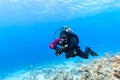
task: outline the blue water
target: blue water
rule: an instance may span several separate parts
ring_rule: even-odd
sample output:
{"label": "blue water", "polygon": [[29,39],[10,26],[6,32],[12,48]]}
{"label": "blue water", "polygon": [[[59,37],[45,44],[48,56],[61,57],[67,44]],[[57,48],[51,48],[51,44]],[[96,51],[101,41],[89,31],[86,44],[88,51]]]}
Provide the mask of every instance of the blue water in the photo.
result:
{"label": "blue water", "polygon": [[[104,52],[119,52],[120,50],[120,1],[114,1],[110,0],[104,1],[98,0],[95,2],[92,0],[61,0],[56,1],[54,0],[33,0],[29,1],[21,0],[23,1],[17,0],[10,0],[6,1],[2,0],[0,2],[0,74],[8,72],[13,71],[17,68],[20,68],[26,66],[40,64],[48,64],[55,61],[59,61],[66,60],[64,56],[65,55],[59,56],[60,57],[55,56],[54,51],[49,48],[49,44],[54,40],[53,37],[55,31],[59,28],[65,25],[71,27],[74,32],[75,33],[79,36],[81,49],[84,50],[86,46],[90,47],[94,50],[99,53],[100,56],[104,55]],[[56,38],[59,35],[57,34]]]}

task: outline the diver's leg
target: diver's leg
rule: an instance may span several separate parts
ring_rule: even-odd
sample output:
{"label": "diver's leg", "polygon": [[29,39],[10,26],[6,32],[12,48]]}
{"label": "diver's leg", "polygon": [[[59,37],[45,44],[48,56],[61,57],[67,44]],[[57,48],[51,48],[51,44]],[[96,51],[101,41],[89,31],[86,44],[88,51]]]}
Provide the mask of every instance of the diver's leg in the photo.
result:
{"label": "diver's leg", "polygon": [[85,59],[88,59],[89,55],[89,52],[91,56],[97,56],[99,55],[88,47],[87,46],[84,53],[83,51],[79,49],[77,50],[78,52],[77,51],[77,56],[81,57]]}
{"label": "diver's leg", "polygon": [[87,52],[89,52],[91,56],[97,56],[99,55],[88,47],[86,47]]}
{"label": "diver's leg", "polygon": [[83,51],[79,49],[77,53],[77,56],[81,57],[85,59],[88,59],[89,55],[88,51],[87,50],[86,48],[84,53]]}
{"label": "diver's leg", "polygon": [[70,56],[66,54],[65,55],[66,59],[70,58]]}
{"label": "diver's leg", "polygon": [[76,56],[76,52],[75,54],[74,50],[74,49],[67,52],[65,52],[65,55],[66,59],[70,58],[71,57],[75,57]]}

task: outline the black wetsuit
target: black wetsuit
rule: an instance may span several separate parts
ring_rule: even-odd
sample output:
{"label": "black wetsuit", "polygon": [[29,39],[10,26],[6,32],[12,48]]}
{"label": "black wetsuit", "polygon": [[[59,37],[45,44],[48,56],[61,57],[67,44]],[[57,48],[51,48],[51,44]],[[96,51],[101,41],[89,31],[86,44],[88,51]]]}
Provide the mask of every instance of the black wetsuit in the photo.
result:
{"label": "black wetsuit", "polygon": [[[67,34],[67,40],[62,42],[64,44],[58,44],[63,47],[64,47],[60,53],[60,55],[63,51],[65,54],[66,58],[74,57],[77,56],[81,57],[85,59],[88,59],[89,55],[89,53],[93,56],[97,56],[97,54],[88,47],[86,47],[85,52],[82,51],[78,45],[79,44],[79,40],[77,35],[73,33],[69,34]],[[58,51],[59,49],[57,46],[55,49],[57,53],[57,49]],[[60,34],[60,36],[62,35],[64,34]],[[61,37],[60,37],[61,39],[63,38]],[[67,47],[64,46],[68,45],[67,46]]]}

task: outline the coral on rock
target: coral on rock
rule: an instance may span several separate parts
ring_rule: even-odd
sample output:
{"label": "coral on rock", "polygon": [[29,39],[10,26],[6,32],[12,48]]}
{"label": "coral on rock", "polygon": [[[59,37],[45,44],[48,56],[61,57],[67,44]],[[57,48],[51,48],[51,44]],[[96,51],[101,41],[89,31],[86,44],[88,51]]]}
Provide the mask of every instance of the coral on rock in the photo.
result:
{"label": "coral on rock", "polygon": [[108,58],[106,57],[97,59],[91,62],[90,64],[81,66],[80,65],[78,66],[73,67],[75,68],[71,68],[71,71],[64,71],[64,69],[60,72],[61,71],[56,71],[56,72],[51,74],[50,80],[120,80],[120,55],[116,55]]}

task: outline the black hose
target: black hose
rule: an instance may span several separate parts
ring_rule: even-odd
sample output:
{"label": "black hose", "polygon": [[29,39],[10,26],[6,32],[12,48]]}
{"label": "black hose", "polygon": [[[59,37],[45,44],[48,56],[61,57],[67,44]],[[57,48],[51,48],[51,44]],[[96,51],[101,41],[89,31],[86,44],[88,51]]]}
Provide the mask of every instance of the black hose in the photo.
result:
{"label": "black hose", "polygon": [[58,28],[54,33],[54,40],[56,40],[56,37],[55,39],[56,35],[56,34],[59,30],[64,29],[63,26],[62,28]]}

